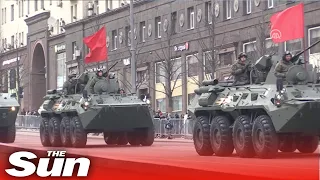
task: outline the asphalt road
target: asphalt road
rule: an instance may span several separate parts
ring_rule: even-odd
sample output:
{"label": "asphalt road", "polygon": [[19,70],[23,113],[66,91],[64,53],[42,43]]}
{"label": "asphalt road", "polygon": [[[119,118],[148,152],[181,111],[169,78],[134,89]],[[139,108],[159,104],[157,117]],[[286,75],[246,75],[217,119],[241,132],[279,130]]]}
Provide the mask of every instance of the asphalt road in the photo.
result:
{"label": "asphalt road", "polygon": [[[230,173],[235,173],[245,175],[250,175],[263,176],[272,178],[285,177],[292,179],[300,179],[303,174],[319,174],[319,152],[312,154],[290,153],[280,153],[276,159],[240,158],[235,155],[231,157],[219,157],[215,156],[203,157],[199,156],[195,151],[192,141],[166,140],[156,140],[152,147],[137,147],[125,146],[119,147],[106,145],[102,137],[95,137],[93,138],[88,138],[87,148],[77,149],[64,148],[67,152],[81,155],[85,155],[105,158],[122,160],[149,163],[163,165],[169,165],[197,169]],[[59,148],[43,148],[40,143],[39,133],[17,132],[16,142],[8,146],[26,147],[32,149],[51,150],[59,150]],[[306,176],[302,179],[307,179]]]}

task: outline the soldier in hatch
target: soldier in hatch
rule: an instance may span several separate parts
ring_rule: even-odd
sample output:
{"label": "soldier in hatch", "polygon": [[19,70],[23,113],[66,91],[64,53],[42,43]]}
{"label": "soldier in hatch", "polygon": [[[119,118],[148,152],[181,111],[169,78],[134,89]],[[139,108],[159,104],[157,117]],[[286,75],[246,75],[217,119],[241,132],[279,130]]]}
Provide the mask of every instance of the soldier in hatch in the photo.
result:
{"label": "soldier in hatch", "polygon": [[75,87],[76,83],[75,81],[76,75],[77,74],[73,73],[68,76],[68,80],[64,82],[63,87],[63,91],[66,95],[71,94],[75,94]]}
{"label": "soldier in hatch", "polygon": [[232,70],[231,74],[233,75],[235,80],[235,84],[248,84],[250,81],[250,76],[251,64],[246,62],[247,58],[247,56],[245,53],[241,52],[238,56],[238,61],[234,64],[232,66]]}
{"label": "soldier in hatch", "polygon": [[94,87],[96,82],[104,78],[105,78],[104,75],[103,70],[99,69],[98,69],[96,73],[96,77],[93,78],[89,86],[89,91],[92,93],[94,93]]}
{"label": "soldier in hatch", "polygon": [[291,61],[292,57],[292,56],[291,52],[287,51],[286,51],[281,60],[277,63],[275,67],[275,71],[274,73],[277,78],[277,90],[279,91],[283,89],[283,82],[284,82],[286,78],[286,74],[288,70],[293,64]]}

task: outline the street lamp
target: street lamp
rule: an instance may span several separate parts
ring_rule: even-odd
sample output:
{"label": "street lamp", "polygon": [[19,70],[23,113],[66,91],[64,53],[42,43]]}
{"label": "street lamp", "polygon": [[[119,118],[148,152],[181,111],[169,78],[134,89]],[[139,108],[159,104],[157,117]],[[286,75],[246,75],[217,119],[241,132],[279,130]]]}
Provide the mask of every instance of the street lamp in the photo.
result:
{"label": "street lamp", "polygon": [[19,104],[21,104],[20,93],[20,75],[19,60],[19,48],[21,44],[18,43],[18,39],[16,39],[16,54],[17,52],[16,57],[16,69],[17,75],[16,79],[17,83],[17,93],[16,91],[17,95],[17,99]]}
{"label": "street lamp", "polygon": [[134,38],[134,21],[133,4],[133,0],[130,0],[130,27],[131,31],[130,35],[131,43],[130,49],[131,55],[131,74],[132,94],[135,94],[136,92],[136,68],[135,51],[135,46],[134,48],[135,43],[133,42]]}

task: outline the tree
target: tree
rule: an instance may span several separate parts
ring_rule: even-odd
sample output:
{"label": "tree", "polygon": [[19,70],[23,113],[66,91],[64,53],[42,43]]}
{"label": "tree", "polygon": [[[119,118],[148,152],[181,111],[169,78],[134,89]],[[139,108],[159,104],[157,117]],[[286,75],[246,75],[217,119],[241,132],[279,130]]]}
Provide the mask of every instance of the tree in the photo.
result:
{"label": "tree", "polygon": [[[172,52],[173,48],[172,44],[174,44],[171,39],[171,37],[175,32],[175,28],[173,24],[168,22],[164,22],[164,37],[161,38],[166,39],[161,42],[161,49],[153,51],[156,60],[155,69],[156,83],[161,85],[161,89],[154,88],[155,91],[164,94],[166,98],[167,102],[167,112],[171,113],[173,109],[173,93],[177,88],[182,88],[183,82],[182,80],[183,74],[187,71],[183,70],[185,66],[181,59],[182,58],[177,58],[176,54]],[[160,33],[156,31],[155,34]]]}

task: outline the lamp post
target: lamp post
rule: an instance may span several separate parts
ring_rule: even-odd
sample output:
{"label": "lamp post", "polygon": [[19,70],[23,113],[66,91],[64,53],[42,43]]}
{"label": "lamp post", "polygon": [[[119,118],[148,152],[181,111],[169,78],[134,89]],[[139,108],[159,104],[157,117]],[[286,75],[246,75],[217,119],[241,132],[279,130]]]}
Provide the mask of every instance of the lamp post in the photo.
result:
{"label": "lamp post", "polygon": [[134,21],[133,4],[133,0],[130,0],[130,27],[131,31],[130,36],[131,47],[130,45],[131,59],[131,79],[132,89],[131,91],[134,95],[136,92],[136,68],[135,51],[135,43],[133,42],[134,38]]}
{"label": "lamp post", "polygon": [[18,43],[18,40],[16,40],[16,54],[17,52],[16,57],[16,71],[17,75],[16,79],[17,83],[17,99],[19,104],[21,105],[20,92],[20,75],[19,60],[19,47],[20,47]]}

